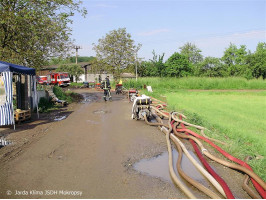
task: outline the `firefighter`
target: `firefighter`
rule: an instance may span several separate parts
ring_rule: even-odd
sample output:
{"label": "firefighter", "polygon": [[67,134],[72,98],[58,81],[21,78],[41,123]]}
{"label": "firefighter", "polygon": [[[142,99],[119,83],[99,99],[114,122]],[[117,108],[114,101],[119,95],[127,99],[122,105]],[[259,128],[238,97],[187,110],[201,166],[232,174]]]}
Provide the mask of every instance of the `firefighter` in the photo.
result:
{"label": "firefighter", "polygon": [[101,75],[99,75],[98,80],[100,84],[102,81]]}
{"label": "firefighter", "polygon": [[104,90],[104,94],[103,98],[106,102],[107,99],[106,98],[109,94],[109,98],[111,101],[111,97],[110,90],[111,89],[109,77],[108,75],[102,82],[101,88]]}

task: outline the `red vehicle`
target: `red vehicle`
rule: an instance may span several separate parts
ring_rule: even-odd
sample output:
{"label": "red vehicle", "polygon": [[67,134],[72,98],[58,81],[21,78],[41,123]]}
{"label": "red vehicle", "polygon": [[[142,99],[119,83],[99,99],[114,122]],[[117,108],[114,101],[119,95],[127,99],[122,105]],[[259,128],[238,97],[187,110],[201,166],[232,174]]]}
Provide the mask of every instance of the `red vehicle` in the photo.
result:
{"label": "red vehicle", "polygon": [[47,76],[37,76],[37,79],[38,83],[42,85],[46,85],[47,83]]}
{"label": "red vehicle", "polygon": [[70,85],[70,81],[69,74],[66,72],[54,72],[56,73],[51,73],[47,75],[47,83],[51,85],[66,86]]}

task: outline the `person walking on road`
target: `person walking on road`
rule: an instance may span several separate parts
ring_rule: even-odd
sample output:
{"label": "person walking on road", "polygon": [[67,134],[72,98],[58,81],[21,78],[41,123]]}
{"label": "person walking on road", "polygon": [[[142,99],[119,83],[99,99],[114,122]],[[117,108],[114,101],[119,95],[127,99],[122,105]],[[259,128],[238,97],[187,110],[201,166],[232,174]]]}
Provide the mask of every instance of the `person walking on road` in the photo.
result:
{"label": "person walking on road", "polygon": [[98,80],[100,84],[102,81],[101,75],[99,75]]}
{"label": "person walking on road", "polygon": [[105,80],[102,81],[102,85],[101,86],[104,91],[104,95],[103,98],[106,102],[107,100],[107,96],[110,101],[112,100],[112,99],[110,91],[111,88],[110,83],[109,77],[108,75],[105,79]]}

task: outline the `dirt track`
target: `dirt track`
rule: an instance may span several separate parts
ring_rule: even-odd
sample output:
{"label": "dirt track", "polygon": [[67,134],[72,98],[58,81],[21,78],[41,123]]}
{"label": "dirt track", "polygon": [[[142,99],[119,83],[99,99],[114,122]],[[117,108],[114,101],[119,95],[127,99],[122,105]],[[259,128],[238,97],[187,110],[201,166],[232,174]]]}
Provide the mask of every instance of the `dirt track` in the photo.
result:
{"label": "dirt track", "polygon": [[[131,120],[131,103],[122,96],[113,95],[113,102],[103,102],[101,98],[102,94],[95,92],[88,93],[87,89],[76,91],[85,94],[87,101],[79,104],[70,105],[67,109],[54,114],[68,117],[61,121],[55,121],[53,114],[42,116],[40,120],[22,124],[18,126],[16,131],[8,136],[15,144],[0,149],[0,198],[188,198],[170,182],[154,177],[142,174],[133,169],[134,164],[142,159],[157,156],[167,151],[165,137],[157,128],[148,126],[144,122]],[[220,172],[232,188],[234,194],[239,198],[249,198],[239,187],[244,177],[238,173],[217,166],[216,170]],[[208,198],[195,190],[191,188],[199,198]],[[12,130],[0,129],[4,134]],[[20,195],[15,195],[16,191],[21,191]],[[48,196],[47,189],[53,195]]]}

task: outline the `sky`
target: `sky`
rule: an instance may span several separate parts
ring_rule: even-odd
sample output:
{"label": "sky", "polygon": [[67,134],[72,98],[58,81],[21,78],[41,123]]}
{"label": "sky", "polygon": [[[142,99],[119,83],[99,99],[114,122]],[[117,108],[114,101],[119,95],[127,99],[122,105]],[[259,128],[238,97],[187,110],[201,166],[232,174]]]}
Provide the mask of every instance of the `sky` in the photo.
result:
{"label": "sky", "polygon": [[266,42],[266,0],[167,0],[107,0],[103,1],[93,0],[83,0],[83,6],[87,9],[88,13],[85,18],[78,13],[73,17],[72,32],[72,37],[75,41],[75,44],[81,46],[79,52],[79,56],[95,56],[95,52],[92,49],[93,43],[97,44],[99,39],[102,38],[112,30],[120,28],[125,28],[137,45],[139,42],[142,46],[138,53],[138,57],[148,60],[153,58],[152,51],[154,50],[158,56],[165,53],[165,60],[169,58],[174,52],[180,52],[179,48],[188,42],[195,44],[200,49],[203,56],[222,57],[225,50],[232,43],[238,46],[242,45],[246,45],[251,52],[255,52],[258,42]]}

